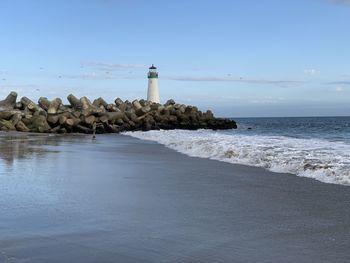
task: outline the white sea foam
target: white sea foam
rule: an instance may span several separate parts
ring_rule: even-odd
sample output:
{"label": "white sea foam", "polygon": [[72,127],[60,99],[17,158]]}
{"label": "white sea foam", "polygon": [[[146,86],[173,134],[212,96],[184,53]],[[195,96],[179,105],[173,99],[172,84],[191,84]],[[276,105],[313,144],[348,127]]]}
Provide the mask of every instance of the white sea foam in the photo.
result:
{"label": "white sea foam", "polygon": [[155,141],[179,152],[195,157],[208,158],[238,164],[262,167],[274,172],[291,173],[301,176],[312,178],[323,182],[347,185],[350,185],[350,145],[342,142],[331,142],[326,140],[316,139],[301,139],[282,136],[273,136],[251,135],[235,134],[234,131],[230,134],[205,130],[196,131],[174,130],[168,131],[128,132],[124,134],[141,139]]}

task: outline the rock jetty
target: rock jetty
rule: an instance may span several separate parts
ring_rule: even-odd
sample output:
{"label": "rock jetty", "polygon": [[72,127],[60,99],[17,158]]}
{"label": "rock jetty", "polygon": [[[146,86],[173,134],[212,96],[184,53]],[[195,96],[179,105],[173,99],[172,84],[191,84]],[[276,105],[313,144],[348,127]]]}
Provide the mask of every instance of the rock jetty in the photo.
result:
{"label": "rock jetty", "polygon": [[101,97],[92,102],[86,97],[78,98],[71,94],[67,98],[71,105],[64,105],[61,99],[57,98],[51,101],[44,97],[40,97],[37,104],[27,97],[23,97],[17,102],[17,92],[11,92],[5,99],[0,101],[0,131],[10,131],[52,133],[117,133],[125,131],[129,131],[144,130],[142,131],[165,129],[186,129],[190,130],[203,129],[232,129],[237,127],[233,120],[214,117],[213,113],[209,110],[205,112],[201,112],[197,107],[178,104],[173,100],[168,100],[164,105],[150,102],[145,100],[124,101],[118,98],[112,103],[108,103]]}

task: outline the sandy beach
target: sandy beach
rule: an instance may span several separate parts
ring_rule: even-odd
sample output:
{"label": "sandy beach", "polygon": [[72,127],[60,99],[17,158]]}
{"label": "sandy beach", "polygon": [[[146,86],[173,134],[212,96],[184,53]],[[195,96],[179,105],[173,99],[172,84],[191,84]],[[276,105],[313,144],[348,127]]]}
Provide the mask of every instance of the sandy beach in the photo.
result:
{"label": "sandy beach", "polygon": [[225,163],[212,160],[189,157],[152,142],[144,141],[121,135],[99,135],[94,142],[89,136],[10,135],[5,133],[0,135],[0,262],[169,262],[348,262],[350,257],[350,187],[323,183],[289,174],[272,173],[262,169]]}

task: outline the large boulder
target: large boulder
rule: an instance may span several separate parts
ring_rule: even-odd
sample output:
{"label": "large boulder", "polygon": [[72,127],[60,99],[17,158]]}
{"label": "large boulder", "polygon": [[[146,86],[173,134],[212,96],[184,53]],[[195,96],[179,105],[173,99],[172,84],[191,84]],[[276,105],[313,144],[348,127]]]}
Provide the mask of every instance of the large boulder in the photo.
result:
{"label": "large boulder", "polygon": [[16,104],[17,97],[17,93],[15,92],[11,92],[5,99],[0,101],[0,111],[3,110],[10,110],[15,108]]}
{"label": "large boulder", "polygon": [[28,128],[31,132],[37,132],[41,133],[48,132],[52,129],[51,128],[46,119],[45,116],[39,115],[35,116],[31,117],[33,118],[27,119],[26,118],[22,119],[23,122]]}
{"label": "large boulder", "polygon": [[16,125],[16,127],[15,125],[17,131],[24,132],[28,132],[30,131],[28,127],[21,121],[19,121]]}
{"label": "large boulder", "polygon": [[0,130],[3,131],[16,131],[16,129],[12,122],[11,121],[2,119],[1,121],[0,119]]}

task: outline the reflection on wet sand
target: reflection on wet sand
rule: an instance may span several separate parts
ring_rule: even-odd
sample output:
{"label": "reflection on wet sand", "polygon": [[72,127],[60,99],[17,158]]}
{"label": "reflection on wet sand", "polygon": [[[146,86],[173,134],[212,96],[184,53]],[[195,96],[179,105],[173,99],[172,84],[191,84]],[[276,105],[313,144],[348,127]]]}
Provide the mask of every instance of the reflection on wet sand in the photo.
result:
{"label": "reflection on wet sand", "polygon": [[6,165],[12,166],[15,159],[21,159],[42,158],[49,153],[57,152],[59,150],[51,147],[60,146],[63,142],[68,142],[72,141],[81,140],[85,137],[81,135],[64,136],[48,134],[31,134],[27,133],[7,132],[0,132],[0,165],[3,160]]}

